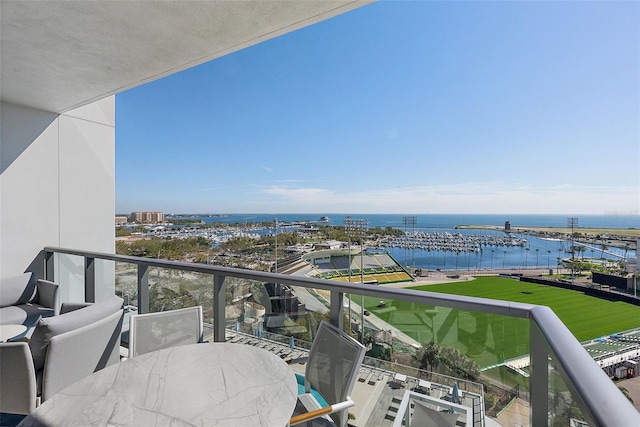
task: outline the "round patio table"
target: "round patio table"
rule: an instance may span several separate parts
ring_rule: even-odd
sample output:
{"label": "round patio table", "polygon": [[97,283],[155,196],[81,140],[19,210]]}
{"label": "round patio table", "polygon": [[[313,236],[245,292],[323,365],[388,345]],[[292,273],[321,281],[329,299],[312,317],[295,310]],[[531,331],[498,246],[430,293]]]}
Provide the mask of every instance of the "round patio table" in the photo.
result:
{"label": "round patio table", "polygon": [[63,425],[174,426],[185,425],[196,426],[286,426],[295,408],[297,397],[297,384],[294,373],[284,361],[272,353],[249,345],[220,343],[203,343],[170,348],[146,354],[112,365],[77,382],[47,400],[18,425],[23,426]]}

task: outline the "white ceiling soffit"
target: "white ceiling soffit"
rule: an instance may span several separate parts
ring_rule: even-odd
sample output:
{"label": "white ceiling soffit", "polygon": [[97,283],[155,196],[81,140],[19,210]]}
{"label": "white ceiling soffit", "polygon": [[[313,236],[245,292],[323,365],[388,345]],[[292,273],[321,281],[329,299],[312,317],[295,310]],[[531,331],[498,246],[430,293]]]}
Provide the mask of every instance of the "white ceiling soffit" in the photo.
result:
{"label": "white ceiling soffit", "polygon": [[88,103],[210,60],[365,5],[369,1],[306,1],[300,0],[228,1],[13,1],[1,0],[0,6],[1,27],[0,86],[2,101],[47,111],[61,113]]}

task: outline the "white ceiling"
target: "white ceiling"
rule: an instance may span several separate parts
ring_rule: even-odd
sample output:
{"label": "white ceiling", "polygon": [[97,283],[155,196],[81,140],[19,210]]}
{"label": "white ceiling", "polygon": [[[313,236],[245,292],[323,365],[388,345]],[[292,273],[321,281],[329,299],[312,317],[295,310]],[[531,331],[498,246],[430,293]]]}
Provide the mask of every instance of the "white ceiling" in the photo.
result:
{"label": "white ceiling", "polygon": [[269,39],[343,13],[370,2],[346,0],[329,1],[287,0],[244,1],[13,1],[1,0],[0,5],[0,33],[1,41],[0,64],[0,89],[2,101],[48,111],[60,113]]}

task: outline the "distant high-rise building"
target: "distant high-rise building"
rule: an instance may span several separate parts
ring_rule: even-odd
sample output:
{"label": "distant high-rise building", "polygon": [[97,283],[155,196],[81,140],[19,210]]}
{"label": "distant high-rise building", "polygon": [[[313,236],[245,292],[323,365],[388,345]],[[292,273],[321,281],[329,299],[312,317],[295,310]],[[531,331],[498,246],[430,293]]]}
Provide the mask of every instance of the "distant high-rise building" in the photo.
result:
{"label": "distant high-rise building", "polygon": [[115,225],[125,225],[128,221],[128,217],[126,216],[115,216]]}
{"label": "distant high-rise building", "polygon": [[151,224],[164,223],[164,212],[132,212],[131,217],[132,221],[134,222],[146,224]]}
{"label": "distant high-rise building", "polygon": [[504,230],[506,231],[510,231],[510,221],[505,221]]}

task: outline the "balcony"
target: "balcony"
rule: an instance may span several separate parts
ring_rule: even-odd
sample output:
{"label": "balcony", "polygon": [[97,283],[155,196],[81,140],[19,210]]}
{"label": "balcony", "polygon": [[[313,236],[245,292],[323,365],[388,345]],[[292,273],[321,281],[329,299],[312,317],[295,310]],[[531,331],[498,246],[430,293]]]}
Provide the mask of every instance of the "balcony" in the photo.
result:
{"label": "balcony", "polygon": [[[326,303],[313,311],[327,317],[333,324],[357,334],[362,331],[360,323],[364,320],[366,326],[381,323],[390,327],[376,340],[391,353],[387,361],[367,357],[353,395],[356,401],[354,425],[407,425],[412,425],[412,416],[422,409],[460,413],[459,423],[476,426],[495,425],[496,393],[488,391],[488,387],[507,388],[522,397],[525,420],[517,423],[536,426],[570,422],[593,426],[640,426],[640,415],[558,318],[548,307],[359,284],[347,284],[325,280],[238,269],[83,251],[46,246],[44,250],[45,276],[50,280],[64,276],[84,285],[84,290],[75,290],[76,295],[84,294],[85,301],[93,301],[104,292],[99,280],[113,271],[117,293],[123,296],[128,307],[141,313],[192,305],[202,305],[210,342],[231,341],[266,347],[280,355],[291,359],[296,370],[295,359],[305,354],[305,341],[311,341],[315,317],[293,296],[304,293]],[[483,369],[482,383],[464,378],[465,372],[447,376],[407,366],[406,350],[431,341],[467,350],[467,354]],[[421,315],[406,319],[398,315],[387,323],[383,320],[384,310],[360,317],[359,302],[386,301],[386,309],[397,303],[411,303]],[[520,367],[514,362],[520,356],[529,358],[529,365]],[[414,341],[403,332],[409,332],[420,339]],[[505,366],[511,360],[512,369]]]}

